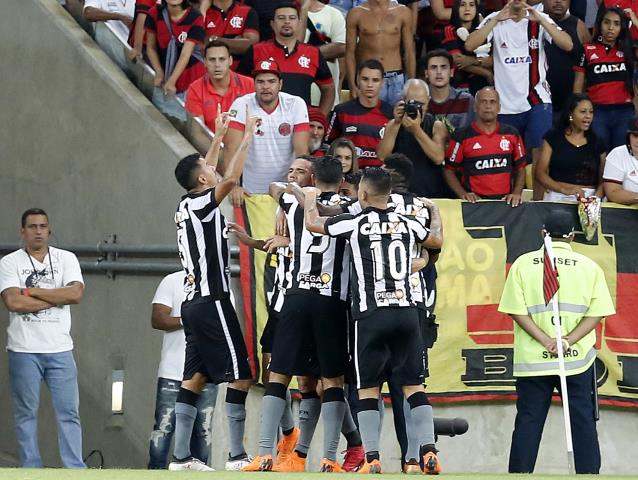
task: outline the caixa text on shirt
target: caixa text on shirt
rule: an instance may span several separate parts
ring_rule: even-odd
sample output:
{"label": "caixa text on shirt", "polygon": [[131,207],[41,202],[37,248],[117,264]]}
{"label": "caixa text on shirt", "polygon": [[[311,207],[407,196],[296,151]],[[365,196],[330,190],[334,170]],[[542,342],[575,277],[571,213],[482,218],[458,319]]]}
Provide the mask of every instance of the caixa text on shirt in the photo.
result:
{"label": "caixa text on shirt", "polygon": [[371,223],[363,223],[360,227],[360,233],[363,235],[380,235],[384,234],[388,235],[393,234],[408,234],[407,225],[403,222],[375,222]]}

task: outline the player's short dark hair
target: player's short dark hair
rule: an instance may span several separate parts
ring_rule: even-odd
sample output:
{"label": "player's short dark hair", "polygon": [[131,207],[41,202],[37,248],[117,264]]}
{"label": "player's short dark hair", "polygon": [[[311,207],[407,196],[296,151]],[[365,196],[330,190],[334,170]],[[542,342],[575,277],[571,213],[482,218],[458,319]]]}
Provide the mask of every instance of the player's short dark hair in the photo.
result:
{"label": "player's short dark hair", "polygon": [[379,60],[373,59],[369,59],[359,64],[357,69],[356,76],[358,77],[361,71],[365,68],[373,70],[377,70],[380,71],[382,76],[386,73],[382,64]]}
{"label": "player's short dark hair", "polygon": [[232,54],[228,46],[228,45],[217,39],[212,39],[207,42],[204,49],[204,56],[205,56],[209,48],[225,48],[227,51],[229,56],[233,55]]}
{"label": "player's short dark hair", "polygon": [[366,183],[370,188],[371,194],[376,196],[389,195],[391,191],[391,176],[389,172],[379,167],[369,167],[364,170],[362,176],[361,181]]}
{"label": "player's short dark hair", "polygon": [[344,176],[344,180],[345,182],[353,185],[357,188],[359,184],[362,176],[362,171],[356,171],[354,172],[348,173]]}
{"label": "player's short dark hair", "polygon": [[299,8],[299,4],[296,2],[283,0],[278,3],[273,10],[273,12],[271,20],[274,20],[277,10],[285,8],[289,8],[294,9],[297,13],[299,17],[300,15]]}
{"label": "player's short dark hair", "polygon": [[393,153],[385,158],[384,162],[385,166],[393,170],[397,173],[403,177],[403,179],[409,181],[413,175],[414,169],[413,162],[405,154],[399,153]]}
{"label": "player's short dark hair", "polygon": [[21,217],[21,227],[24,228],[26,227],[27,218],[32,215],[44,215],[47,219],[48,220],[48,215],[43,209],[39,208],[30,208],[23,212],[23,213]]}
{"label": "player's short dark hair", "polygon": [[185,190],[189,191],[196,187],[196,177],[195,172],[200,166],[200,154],[191,154],[181,159],[175,168],[175,177],[178,182]]}
{"label": "player's short dark hair", "polygon": [[321,157],[315,158],[313,164],[313,171],[316,181],[329,185],[339,184],[343,178],[341,161],[335,157],[327,155]]}
{"label": "player's short dark hair", "polygon": [[453,68],[454,62],[452,55],[447,51],[443,49],[436,49],[428,52],[425,57],[424,62],[426,70],[429,66],[429,62],[432,58],[439,57],[443,57],[448,61],[450,68]]}

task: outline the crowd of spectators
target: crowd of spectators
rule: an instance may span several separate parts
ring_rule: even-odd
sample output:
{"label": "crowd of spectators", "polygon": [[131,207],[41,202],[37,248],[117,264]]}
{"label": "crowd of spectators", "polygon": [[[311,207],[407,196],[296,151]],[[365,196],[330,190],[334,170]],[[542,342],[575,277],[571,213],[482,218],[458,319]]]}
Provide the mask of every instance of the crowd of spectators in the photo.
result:
{"label": "crowd of spectators", "polygon": [[[213,132],[218,111],[231,113],[230,145],[248,105],[264,119],[249,157],[242,185],[231,196],[236,205],[249,193],[264,193],[269,182],[284,180],[290,160],[299,155],[336,155],[355,183],[357,169],[381,165],[392,152],[406,154],[415,164],[409,190],[431,198],[504,199],[514,206],[520,205],[523,186],[533,190],[533,200],[567,201],[594,196],[631,204],[638,182],[632,144],[635,129],[635,68],[638,13],[627,2],[604,0],[596,9],[583,0],[506,1],[448,0],[349,0],[139,0],[115,6],[115,2],[86,0],[84,12],[87,21],[108,21],[129,34],[130,59],[145,59],[155,71],[156,97],[182,97],[190,114],[201,119]],[[256,86],[252,77],[264,69],[272,71],[271,84]],[[613,152],[614,163],[606,166],[606,157]]]}

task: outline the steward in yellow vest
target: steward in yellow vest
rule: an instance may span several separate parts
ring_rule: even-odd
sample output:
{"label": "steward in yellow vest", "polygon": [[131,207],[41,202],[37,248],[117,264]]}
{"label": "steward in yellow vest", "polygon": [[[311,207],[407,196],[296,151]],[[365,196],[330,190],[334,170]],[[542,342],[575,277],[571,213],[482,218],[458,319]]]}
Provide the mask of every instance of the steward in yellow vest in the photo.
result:
{"label": "steward in yellow vest", "polygon": [[[558,298],[572,426],[576,473],[599,473],[600,457],[594,415],[593,391],[594,387],[593,368],[595,357],[595,328],[602,318],[615,312],[602,269],[589,258],[572,251],[570,243],[573,238],[573,218],[567,211],[559,210],[551,213],[545,223],[544,231],[551,235],[559,281]],[[498,311],[510,314],[515,321],[514,338],[514,374],[517,378],[517,414],[510,455],[509,473],[533,473],[544,424],[554,388],[559,386],[557,348],[554,333],[552,304],[546,305],[543,290],[543,269],[544,251],[540,250],[524,254],[513,263],[507,278]]]}

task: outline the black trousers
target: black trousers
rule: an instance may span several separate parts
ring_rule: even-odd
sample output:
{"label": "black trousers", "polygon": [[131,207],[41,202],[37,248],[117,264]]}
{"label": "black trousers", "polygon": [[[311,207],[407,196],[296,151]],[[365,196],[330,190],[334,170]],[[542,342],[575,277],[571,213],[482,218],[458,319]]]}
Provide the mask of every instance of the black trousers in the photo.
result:
{"label": "black trousers", "polygon": [[[518,377],[516,385],[517,395],[517,412],[510,453],[509,473],[533,473],[541,438],[552,395],[555,388],[560,392],[560,381],[558,376]],[[576,473],[583,474],[599,474],[601,460],[595,420],[593,365],[586,371],[577,375],[567,376],[567,384]]]}

